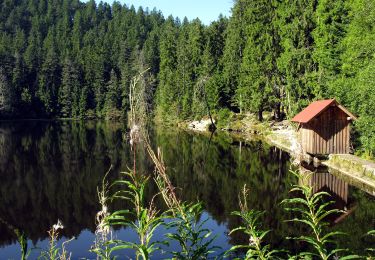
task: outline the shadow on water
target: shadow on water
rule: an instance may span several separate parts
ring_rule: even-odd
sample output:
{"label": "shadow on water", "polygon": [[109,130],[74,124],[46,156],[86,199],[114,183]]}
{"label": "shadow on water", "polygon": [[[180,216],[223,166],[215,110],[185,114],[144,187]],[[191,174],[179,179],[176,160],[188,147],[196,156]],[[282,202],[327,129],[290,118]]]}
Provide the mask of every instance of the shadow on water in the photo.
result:
{"label": "shadow on water", "polygon": [[[47,237],[47,231],[60,218],[64,224],[63,236],[70,238],[86,232],[93,233],[95,229],[95,215],[99,209],[97,198],[97,188],[109,167],[113,164],[113,171],[110,175],[111,182],[119,177],[121,171],[126,171],[132,163],[132,153],[125,139],[127,130],[123,124],[102,122],[38,121],[20,121],[16,122],[1,122],[0,130],[0,247],[6,248],[11,244],[16,242],[16,238],[9,226],[23,230],[29,239],[35,243]],[[290,159],[288,154],[259,141],[245,142],[234,140],[229,136],[216,133],[212,136],[195,135],[173,129],[153,128],[150,134],[152,145],[161,147],[172,183],[179,188],[178,192],[183,201],[202,201],[211,223],[215,226],[223,225],[227,228],[218,235],[227,236],[226,232],[240,225],[239,220],[231,216],[231,212],[238,209],[238,193],[245,183],[250,188],[249,207],[267,212],[264,216],[264,228],[273,230],[268,237],[273,246],[288,248],[292,250],[297,246],[284,238],[298,228],[283,221],[289,217],[279,204],[286,197],[292,184],[297,182],[296,178],[289,173]],[[366,243],[357,242],[369,229],[374,228],[375,206],[373,198],[343,183],[346,196],[340,203],[355,205],[355,210],[332,228],[338,228],[350,234],[350,240],[340,241],[359,251],[366,247]],[[138,172],[149,174],[153,172],[153,165],[149,160],[145,150],[140,149],[137,153]],[[246,238],[236,233],[220,241],[222,247],[227,248],[232,244],[247,243]],[[150,184],[147,191],[150,197],[157,192],[157,186]],[[125,207],[124,205],[114,204],[113,208]],[[158,204],[159,208],[165,207],[159,199]],[[82,248],[83,252],[90,248]]]}

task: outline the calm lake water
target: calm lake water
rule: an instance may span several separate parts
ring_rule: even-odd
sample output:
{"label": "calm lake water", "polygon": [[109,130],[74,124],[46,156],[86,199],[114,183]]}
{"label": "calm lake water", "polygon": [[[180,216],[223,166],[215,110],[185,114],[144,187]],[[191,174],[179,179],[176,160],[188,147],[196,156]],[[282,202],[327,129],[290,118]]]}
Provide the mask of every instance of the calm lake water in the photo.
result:
{"label": "calm lake water", "polygon": [[[96,256],[88,251],[95,240],[95,216],[99,209],[97,194],[97,188],[111,164],[114,170],[108,175],[112,182],[132,165],[133,155],[126,139],[127,133],[126,126],[119,123],[55,121],[18,121],[0,123],[0,259],[19,259],[20,249],[13,231],[16,228],[23,231],[28,239],[29,248],[33,248],[30,258],[34,259],[40,254],[40,250],[48,248],[47,231],[60,219],[64,225],[60,242],[75,237],[67,246],[67,250],[72,252],[72,259],[88,258],[93,260]],[[174,129],[156,128],[149,132],[153,147],[161,147],[172,183],[179,188],[178,193],[182,200],[191,202],[199,200],[203,203],[205,210],[200,220],[208,219],[206,226],[212,229],[218,237],[214,242],[224,250],[230,248],[232,244],[246,243],[246,238],[238,233],[228,235],[228,231],[240,225],[239,219],[230,215],[231,211],[238,210],[238,193],[245,183],[250,190],[249,207],[264,211],[263,228],[272,230],[266,239],[275,247],[282,247],[294,250],[305,246],[284,238],[301,229],[298,225],[284,222],[289,216],[280,205],[281,201],[291,195],[287,192],[298,180],[289,172],[291,161],[288,154],[259,141],[240,142],[224,134],[216,134],[212,137],[192,134]],[[327,178],[316,180],[323,189],[331,192],[336,201],[337,207],[352,211],[345,219],[340,216],[331,220],[331,229],[344,231],[350,235],[338,239],[342,247],[349,247],[358,253],[363,253],[365,248],[372,246],[373,240],[363,236],[368,231],[375,228],[375,201],[373,197],[335,177],[327,174]],[[138,172],[152,175],[153,167],[144,149],[137,149],[137,160]],[[115,236],[120,239],[135,239],[134,233],[126,229],[115,230]],[[146,191],[150,197],[157,192],[157,187],[151,181]],[[163,229],[156,233],[156,239],[163,240]],[[161,200],[157,200],[158,207],[165,208]],[[114,203],[113,208],[124,207],[119,203]],[[163,258],[161,254],[154,258]],[[332,183],[337,186],[330,187]]]}

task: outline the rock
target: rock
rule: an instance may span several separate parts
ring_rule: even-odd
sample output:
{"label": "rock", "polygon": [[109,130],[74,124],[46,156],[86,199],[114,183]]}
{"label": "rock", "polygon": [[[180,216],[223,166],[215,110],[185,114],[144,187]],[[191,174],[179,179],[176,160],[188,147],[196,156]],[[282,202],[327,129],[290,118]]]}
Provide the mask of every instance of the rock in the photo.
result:
{"label": "rock", "polygon": [[[213,128],[212,127],[211,120],[209,119],[204,119],[197,121],[193,121],[188,124],[188,129],[190,129],[196,131],[205,132],[203,131],[208,131]],[[215,119],[214,122],[215,124]]]}

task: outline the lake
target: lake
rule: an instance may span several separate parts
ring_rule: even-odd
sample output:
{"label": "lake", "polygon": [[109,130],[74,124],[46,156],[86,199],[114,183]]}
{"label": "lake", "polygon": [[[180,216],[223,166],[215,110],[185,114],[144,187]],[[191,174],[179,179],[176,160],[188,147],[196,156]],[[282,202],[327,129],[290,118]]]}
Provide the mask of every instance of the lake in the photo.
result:
{"label": "lake", "polygon": [[[29,248],[34,248],[29,258],[34,259],[40,254],[41,249],[48,249],[48,230],[60,219],[64,226],[59,243],[74,237],[66,247],[72,254],[72,259],[94,259],[95,255],[89,252],[95,238],[95,216],[99,209],[97,190],[105,174],[112,164],[112,170],[109,174],[109,181],[116,180],[133,165],[133,153],[127,140],[128,130],[122,123],[105,122],[47,121],[4,121],[0,124],[0,259],[20,259],[20,248],[13,229],[21,230],[27,236]],[[279,203],[290,196],[289,191],[292,185],[297,183],[297,178],[290,173],[291,159],[288,154],[259,140],[243,142],[223,133],[216,133],[212,136],[188,133],[177,129],[154,127],[149,133],[152,146],[161,148],[171,181],[178,189],[177,193],[183,201],[194,202],[200,200],[205,208],[200,220],[209,219],[205,226],[212,229],[217,236],[215,244],[221,247],[222,252],[235,244],[246,243],[247,238],[239,233],[227,234],[230,230],[241,225],[239,219],[231,215],[232,211],[238,210],[238,194],[245,183],[250,190],[248,201],[250,208],[264,211],[263,228],[271,230],[266,240],[274,247],[287,248],[292,251],[299,250],[303,245],[284,238],[301,229],[296,225],[284,221],[290,216]],[[355,253],[362,253],[375,241],[363,236],[367,231],[375,228],[375,200],[372,196],[331,175],[321,180],[316,180],[323,190],[332,191],[337,207],[352,212],[344,218],[330,221],[331,229],[346,232],[347,236],[338,239],[340,246],[345,248],[350,247]],[[154,167],[145,150],[139,146],[136,153],[137,173],[152,175]],[[135,233],[126,229],[116,229],[113,234],[120,239],[135,239]],[[150,180],[146,196],[151,197],[157,193],[157,186]],[[165,240],[162,229],[156,233],[156,239]],[[110,206],[114,209],[124,207],[119,201]],[[160,209],[165,209],[163,202],[159,199],[155,202]],[[335,188],[331,188],[329,183],[335,183]],[[163,258],[161,254],[154,258]]]}

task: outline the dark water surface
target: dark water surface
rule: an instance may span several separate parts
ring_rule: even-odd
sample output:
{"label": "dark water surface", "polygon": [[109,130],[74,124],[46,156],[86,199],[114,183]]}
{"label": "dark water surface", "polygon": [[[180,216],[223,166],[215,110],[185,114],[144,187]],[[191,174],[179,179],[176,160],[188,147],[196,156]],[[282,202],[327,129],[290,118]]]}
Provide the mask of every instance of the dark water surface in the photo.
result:
{"label": "dark water surface", "polygon": [[[60,242],[76,237],[66,248],[73,253],[72,259],[96,258],[89,250],[95,238],[95,216],[99,209],[97,194],[97,188],[109,167],[113,164],[113,169],[109,176],[112,181],[117,178],[133,164],[132,153],[126,139],[127,128],[120,123],[96,122],[46,121],[19,121],[15,122],[0,122],[0,259],[20,259],[20,249],[13,229],[22,230],[28,238],[29,248],[36,247],[29,258],[34,259],[40,254],[40,250],[48,247],[48,230],[60,219],[64,225]],[[245,183],[250,190],[249,207],[265,211],[263,228],[273,230],[266,239],[275,247],[283,247],[291,250],[303,246],[284,238],[302,229],[298,226],[283,221],[289,217],[280,205],[281,200],[288,197],[291,186],[298,181],[290,172],[290,159],[288,154],[259,141],[245,142],[236,141],[228,136],[216,134],[212,137],[191,134],[174,129],[156,128],[149,132],[152,145],[161,148],[173,184],[179,188],[179,196],[183,201],[202,201],[205,209],[201,219],[209,219],[206,225],[214,230],[218,237],[215,243],[225,250],[234,244],[245,243],[247,238],[238,233],[228,236],[228,231],[240,225],[239,220],[229,214],[238,208],[238,193]],[[352,212],[345,218],[339,217],[332,221],[332,229],[346,232],[350,235],[339,239],[341,247],[349,247],[359,254],[374,241],[362,236],[368,231],[375,228],[375,202],[373,197],[332,176],[315,178],[323,190],[331,191],[337,201],[336,206]],[[150,175],[153,171],[153,166],[144,150],[140,149],[136,152],[138,172]],[[135,239],[135,234],[125,229],[115,230],[115,237],[122,239]],[[147,190],[149,198],[157,192],[157,187],[151,182]],[[163,231],[161,229],[156,235],[157,240],[163,240]],[[160,199],[157,203],[161,210],[165,207]],[[124,206],[116,203],[111,207],[118,208]],[[154,257],[161,258],[161,254]]]}

